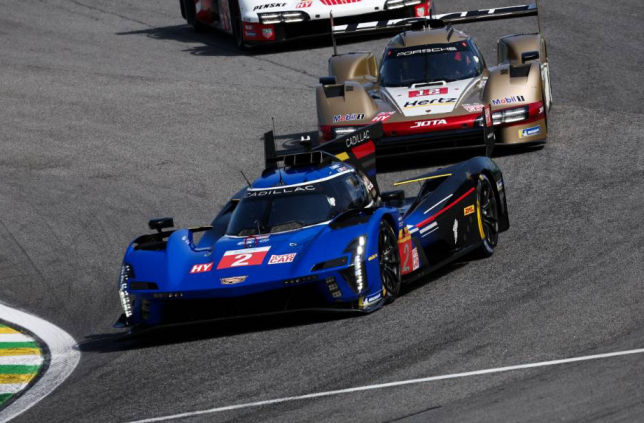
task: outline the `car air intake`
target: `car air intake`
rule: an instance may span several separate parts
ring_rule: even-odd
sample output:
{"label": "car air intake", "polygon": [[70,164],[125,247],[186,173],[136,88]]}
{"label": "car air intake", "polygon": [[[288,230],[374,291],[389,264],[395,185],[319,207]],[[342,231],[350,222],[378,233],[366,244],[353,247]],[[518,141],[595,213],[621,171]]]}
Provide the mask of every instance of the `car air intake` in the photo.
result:
{"label": "car air intake", "polygon": [[156,290],[158,289],[158,285],[156,283],[152,282],[138,282],[134,281],[129,283],[129,288],[131,291],[138,290]]}
{"label": "car air intake", "polygon": [[313,152],[311,153],[304,153],[298,154],[288,155],[284,157],[284,162],[285,166],[302,166],[317,165],[322,162],[322,152]]}

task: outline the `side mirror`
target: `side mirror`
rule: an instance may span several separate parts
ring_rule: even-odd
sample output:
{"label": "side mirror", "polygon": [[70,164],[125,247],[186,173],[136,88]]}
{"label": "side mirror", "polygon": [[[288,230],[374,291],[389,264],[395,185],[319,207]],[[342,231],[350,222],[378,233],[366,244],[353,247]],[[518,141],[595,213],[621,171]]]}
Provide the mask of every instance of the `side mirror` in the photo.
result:
{"label": "side mirror", "polygon": [[163,228],[169,228],[174,227],[174,222],[172,217],[166,217],[168,218],[151,219],[148,223],[148,225],[151,230],[157,230],[157,232],[161,232]]}
{"label": "side mirror", "polygon": [[397,206],[402,206],[404,202],[405,198],[405,194],[403,190],[396,190],[394,191],[390,191],[381,193],[381,198],[384,203]]}
{"label": "side mirror", "polygon": [[335,76],[323,76],[325,77],[320,77],[319,80],[320,84],[325,85],[335,85],[337,82],[337,80]]}
{"label": "side mirror", "polygon": [[538,60],[540,56],[538,51],[531,51],[527,52],[523,52],[521,56],[522,60],[522,64],[533,60]]}

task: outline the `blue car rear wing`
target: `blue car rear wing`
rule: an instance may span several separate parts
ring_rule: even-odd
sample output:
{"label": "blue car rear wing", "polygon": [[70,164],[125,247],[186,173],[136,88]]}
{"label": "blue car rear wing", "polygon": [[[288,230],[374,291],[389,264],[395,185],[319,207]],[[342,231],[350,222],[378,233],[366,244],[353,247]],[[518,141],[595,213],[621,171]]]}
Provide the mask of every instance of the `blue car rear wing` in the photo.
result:
{"label": "blue car rear wing", "polygon": [[381,122],[377,122],[312,148],[277,150],[275,144],[275,139],[273,131],[264,134],[265,168],[270,169],[277,167],[281,162],[285,166],[303,166],[320,165],[332,161],[344,162],[363,173],[368,179],[378,196],[379,192],[376,176],[376,144],[384,134]]}

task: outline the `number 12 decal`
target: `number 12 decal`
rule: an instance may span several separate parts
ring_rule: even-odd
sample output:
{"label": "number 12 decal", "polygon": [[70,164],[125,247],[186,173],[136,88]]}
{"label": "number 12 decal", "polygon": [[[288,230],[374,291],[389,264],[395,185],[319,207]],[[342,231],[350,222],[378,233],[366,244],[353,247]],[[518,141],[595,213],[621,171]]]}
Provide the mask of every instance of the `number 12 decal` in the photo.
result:
{"label": "number 12 decal", "polygon": [[218,264],[217,269],[222,269],[243,266],[248,266],[261,265],[271,246],[265,246],[267,247],[249,248],[241,250],[233,250],[225,252]]}

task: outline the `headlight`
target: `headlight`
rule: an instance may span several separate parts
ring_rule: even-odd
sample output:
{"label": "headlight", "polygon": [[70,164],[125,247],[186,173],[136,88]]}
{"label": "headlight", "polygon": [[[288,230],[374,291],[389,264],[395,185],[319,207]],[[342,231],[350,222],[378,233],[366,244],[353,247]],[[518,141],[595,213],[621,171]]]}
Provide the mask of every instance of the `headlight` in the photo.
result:
{"label": "headlight", "polygon": [[131,317],[133,313],[133,308],[134,296],[129,295],[128,288],[128,283],[129,279],[134,277],[134,272],[132,266],[126,263],[123,263],[120,274],[119,285],[119,295],[124,313],[127,318]]}
{"label": "headlight", "polygon": [[361,235],[353,240],[344,251],[352,253],[353,266],[341,271],[344,277],[356,294],[362,292],[366,286],[365,258],[367,235]]}
{"label": "headlight", "polygon": [[338,127],[332,128],[332,134],[333,138],[335,138],[352,133],[361,128],[359,127],[352,127],[346,126],[348,127]]}
{"label": "headlight", "polygon": [[506,110],[494,112],[492,115],[493,125],[497,126],[503,124],[516,122],[524,120],[528,117],[528,107],[519,107],[521,108],[506,109]]}
{"label": "headlight", "polygon": [[261,24],[275,24],[283,22],[289,23],[290,22],[301,22],[307,19],[308,17],[307,13],[296,11],[287,11],[283,12],[258,13]]}

